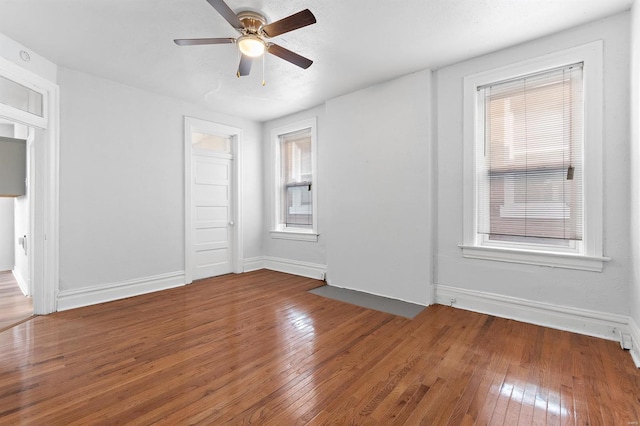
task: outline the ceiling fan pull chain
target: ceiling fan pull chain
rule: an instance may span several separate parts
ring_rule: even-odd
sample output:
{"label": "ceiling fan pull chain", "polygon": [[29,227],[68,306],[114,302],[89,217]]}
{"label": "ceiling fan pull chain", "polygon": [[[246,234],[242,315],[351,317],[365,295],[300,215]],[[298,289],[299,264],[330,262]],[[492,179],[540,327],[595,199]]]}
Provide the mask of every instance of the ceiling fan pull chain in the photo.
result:
{"label": "ceiling fan pull chain", "polygon": [[[236,49],[237,53],[238,63],[241,59],[241,54],[239,48]],[[237,78],[240,78],[240,66],[236,74]]]}
{"label": "ceiling fan pull chain", "polygon": [[266,85],[265,76],[265,56],[267,56],[263,54],[262,57],[262,72],[263,76],[262,81],[262,86],[264,86]]}

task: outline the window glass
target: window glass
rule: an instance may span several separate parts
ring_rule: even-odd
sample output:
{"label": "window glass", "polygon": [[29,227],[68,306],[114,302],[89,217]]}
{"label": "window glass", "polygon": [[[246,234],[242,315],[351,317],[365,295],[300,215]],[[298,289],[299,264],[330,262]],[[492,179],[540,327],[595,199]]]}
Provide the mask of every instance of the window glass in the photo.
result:
{"label": "window glass", "polygon": [[313,228],[313,206],[312,185],[313,177],[312,160],[311,129],[306,129],[302,131],[286,134],[280,136],[280,163],[281,167],[280,180],[281,194],[280,198],[282,204],[280,222],[286,227]]}
{"label": "window glass", "polygon": [[226,153],[231,153],[231,140],[229,137],[202,133],[196,132],[192,132],[192,136],[191,139],[193,148],[202,150]]}
{"label": "window glass", "polygon": [[7,105],[40,117],[43,117],[43,95],[29,88],[6,78],[0,76],[0,103]]}
{"label": "window glass", "polygon": [[482,147],[477,150],[478,190],[478,233],[485,235],[485,241],[510,241],[563,246],[582,239],[583,179],[582,155],[583,101],[582,63],[564,67],[478,88],[479,109],[483,113],[478,115]]}

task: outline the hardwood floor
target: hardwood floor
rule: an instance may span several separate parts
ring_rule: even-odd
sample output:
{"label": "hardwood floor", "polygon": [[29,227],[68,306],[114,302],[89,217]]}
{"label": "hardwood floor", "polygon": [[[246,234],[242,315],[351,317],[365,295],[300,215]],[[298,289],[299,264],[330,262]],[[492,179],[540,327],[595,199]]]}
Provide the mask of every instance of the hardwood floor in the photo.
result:
{"label": "hardwood floor", "polygon": [[200,281],[184,287],[104,304],[34,318],[0,334],[0,424],[66,425],[79,424],[253,424],[276,425],[318,424],[401,425],[502,425],[531,424],[628,425],[640,422],[640,373],[634,366],[628,353],[612,342],[437,305],[429,307],[412,320],[327,299],[306,292],[321,282],[265,270]]}
{"label": "hardwood floor", "polygon": [[33,312],[33,306],[32,299],[24,296],[19,287],[11,271],[0,271],[0,331],[30,317]]}

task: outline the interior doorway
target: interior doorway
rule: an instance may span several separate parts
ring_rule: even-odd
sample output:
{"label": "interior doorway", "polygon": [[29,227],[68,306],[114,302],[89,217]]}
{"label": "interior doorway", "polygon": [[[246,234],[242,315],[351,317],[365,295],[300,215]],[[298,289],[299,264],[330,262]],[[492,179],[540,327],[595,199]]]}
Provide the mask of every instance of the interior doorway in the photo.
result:
{"label": "interior doorway", "polygon": [[22,322],[33,315],[33,306],[28,245],[30,238],[31,211],[29,207],[31,172],[32,150],[35,132],[27,126],[4,119],[0,121],[0,139],[2,154],[2,167],[8,175],[2,177],[0,204],[0,331]]}
{"label": "interior doorway", "polygon": [[52,81],[24,68],[9,60],[0,56],[0,95],[2,99],[0,103],[0,118],[27,127],[32,138],[28,152],[30,167],[28,175],[29,187],[28,220],[29,238],[27,242],[29,288],[33,297],[33,314],[46,314],[56,311],[56,295],[59,279],[58,225],[59,159],[59,87]]}
{"label": "interior doorway", "polygon": [[242,246],[241,199],[240,150],[241,130],[236,128],[193,118],[185,117],[185,276],[186,284],[198,279],[235,272],[242,272]]}

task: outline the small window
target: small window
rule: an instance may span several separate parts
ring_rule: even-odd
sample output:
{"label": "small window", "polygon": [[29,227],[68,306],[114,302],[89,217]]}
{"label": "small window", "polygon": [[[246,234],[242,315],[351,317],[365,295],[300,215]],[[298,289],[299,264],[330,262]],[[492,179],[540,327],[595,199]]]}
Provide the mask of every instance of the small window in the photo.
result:
{"label": "small window", "polygon": [[315,149],[316,119],[309,119],[284,127],[272,130],[275,179],[274,204],[274,227],[271,232],[272,238],[294,239],[308,241],[317,241],[317,212]]}
{"label": "small window", "polygon": [[281,172],[281,193],[280,197],[282,205],[280,211],[280,223],[286,228],[294,227],[311,229],[313,225],[313,204],[312,189],[313,181],[311,139],[311,129],[306,129],[300,132],[291,133],[280,136]]}
{"label": "small window", "polygon": [[36,91],[20,84],[7,78],[0,76],[0,102],[11,107],[16,108],[22,111],[35,115],[39,117],[43,117],[43,95]]}
{"label": "small window", "polygon": [[191,135],[192,147],[197,150],[231,154],[231,138],[227,136],[222,136],[199,132],[192,132]]}

